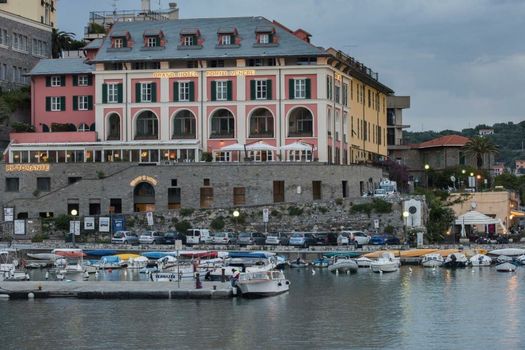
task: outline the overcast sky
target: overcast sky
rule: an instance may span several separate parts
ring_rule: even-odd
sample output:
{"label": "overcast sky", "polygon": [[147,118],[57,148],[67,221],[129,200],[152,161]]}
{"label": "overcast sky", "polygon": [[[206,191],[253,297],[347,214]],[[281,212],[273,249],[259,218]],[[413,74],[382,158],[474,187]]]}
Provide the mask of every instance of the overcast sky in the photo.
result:
{"label": "overcast sky", "polygon": [[[525,0],[520,0],[180,0],[180,18],[246,16],[261,16],[279,21],[293,29],[302,28],[311,33],[313,43],[319,46],[336,48],[346,52],[379,73],[380,80],[395,91],[397,95],[410,95],[412,107],[405,112],[405,124],[411,124],[411,131],[459,129],[479,124],[525,120]],[[91,10],[113,10],[113,0],[58,0],[58,25],[60,30],[75,32],[80,39]],[[140,9],[140,0],[117,0],[117,9]],[[153,9],[159,9],[159,0],[151,0]],[[168,0],[160,0],[161,8],[167,8]]]}

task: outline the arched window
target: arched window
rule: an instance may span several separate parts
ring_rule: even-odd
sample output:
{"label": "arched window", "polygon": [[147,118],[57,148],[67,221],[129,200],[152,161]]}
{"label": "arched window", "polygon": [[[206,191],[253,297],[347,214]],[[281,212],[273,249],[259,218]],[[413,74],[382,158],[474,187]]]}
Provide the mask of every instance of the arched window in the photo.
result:
{"label": "arched window", "polygon": [[264,108],[260,108],[255,110],[252,114],[250,118],[250,129],[249,138],[270,138],[274,137],[274,119],[270,111]]}
{"label": "arched window", "polygon": [[289,120],[289,124],[288,137],[313,137],[313,117],[310,111],[304,107],[300,107],[293,110],[290,115]]}
{"label": "arched window", "polygon": [[90,131],[96,131],[96,127],[95,123],[92,123],[90,126]]}
{"label": "arched window", "polygon": [[83,123],[81,123],[78,128],[77,131],[80,132],[85,132],[89,131],[89,126],[87,124]]}
{"label": "arched window", "polygon": [[108,121],[108,129],[107,127],[108,133],[107,140],[120,140],[120,118],[118,114],[114,113],[109,116]]}
{"label": "arched window", "polygon": [[172,139],[192,139],[196,138],[196,119],[192,112],[187,110],[183,110],[178,112],[173,119],[173,130]]}
{"label": "arched window", "polygon": [[45,132],[50,132],[50,129],[48,125],[46,124],[42,124],[42,131]]}
{"label": "arched window", "polygon": [[210,138],[234,138],[235,132],[235,121],[234,117],[230,111],[226,109],[219,109],[213,113],[211,120],[211,131]]}
{"label": "arched window", "polygon": [[158,139],[158,120],[156,116],[153,112],[149,111],[145,111],[140,113],[140,114],[136,119],[136,127],[135,140],[145,140]]}

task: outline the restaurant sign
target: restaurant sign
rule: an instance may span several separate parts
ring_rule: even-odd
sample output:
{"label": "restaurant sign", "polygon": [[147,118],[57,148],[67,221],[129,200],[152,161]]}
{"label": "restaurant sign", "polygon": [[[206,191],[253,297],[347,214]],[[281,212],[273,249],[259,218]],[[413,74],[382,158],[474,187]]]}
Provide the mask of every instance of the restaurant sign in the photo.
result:
{"label": "restaurant sign", "polygon": [[50,164],[6,164],[5,167],[6,172],[49,172],[50,170]]}

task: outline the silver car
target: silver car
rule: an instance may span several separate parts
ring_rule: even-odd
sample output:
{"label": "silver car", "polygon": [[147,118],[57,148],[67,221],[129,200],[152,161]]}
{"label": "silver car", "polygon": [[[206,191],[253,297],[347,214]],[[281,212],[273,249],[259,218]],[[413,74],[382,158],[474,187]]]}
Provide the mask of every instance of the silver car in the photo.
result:
{"label": "silver car", "polygon": [[137,244],[139,243],[139,239],[137,235],[136,234],[129,231],[118,231],[113,234],[111,241],[111,243],[118,244]]}
{"label": "silver car", "polygon": [[286,234],[282,233],[268,233],[266,239],[265,244],[268,245],[286,245],[288,242],[288,237]]}

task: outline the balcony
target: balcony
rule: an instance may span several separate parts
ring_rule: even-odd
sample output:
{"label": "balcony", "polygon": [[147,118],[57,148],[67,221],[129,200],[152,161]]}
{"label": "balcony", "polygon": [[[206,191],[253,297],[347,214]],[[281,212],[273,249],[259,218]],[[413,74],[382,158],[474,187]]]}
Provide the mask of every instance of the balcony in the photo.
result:
{"label": "balcony", "polygon": [[223,130],[225,131],[212,131],[210,135],[210,139],[229,138],[234,138],[234,131],[229,131]]}

